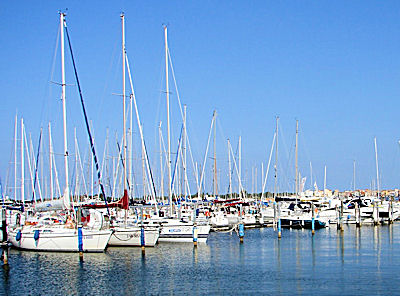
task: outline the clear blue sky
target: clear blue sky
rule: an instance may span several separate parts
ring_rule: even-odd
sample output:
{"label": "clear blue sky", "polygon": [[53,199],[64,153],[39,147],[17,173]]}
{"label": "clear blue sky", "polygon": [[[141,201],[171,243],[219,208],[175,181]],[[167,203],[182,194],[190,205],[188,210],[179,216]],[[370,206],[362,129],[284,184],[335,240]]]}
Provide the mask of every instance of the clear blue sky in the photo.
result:
{"label": "clear blue sky", "polygon": [[[182,102],[188,105],[190,138],[196,161],[202,162],[213,110],[218,111],[218,164],[223,181],[221,191],[226,191],[227,159],[226,139],[230,138],[236,149],[238,136],[242,135],[243,153],[243,177],[246,189],[250,192],[252,167],[257,166],[260,180],[261,162],[266,166],[275,126],[275,116],[279,116],[282,129],[280,136],[279,163],[280,187],[286,191],[293,183],[295,120],[299,120],[300,129],[299,166],[310,188],[310,160],[319,188],[323,186],[323,167],[327,165],[327,184],[329,188],[342,190],[351,188],[354,159],[357,163],[356,187],[369,188],[376,177],[373,137],[377,137],[382,188],[400,187],[400,120],[398,115],[400,107],[400,3],[396,1],[292,1],[288,2],[272,1],[3,1],[0,8],[0,87],[1,103],[0,175],[4,184],[11,155],[15,112],[23,116],[36,148],[40,126],[46,127],[49,119],[54,126],[54,141],[59,154],[62,149],[60,88],[49,81],[60,81],[59,53],[57,49],[58,11],[67,8],[67,21],[89,116],[93,123],[99,154],[102,155],[107,126],[112,140],[122,132],[122,101],[112,93],[121,93],[120,12],[126,12],[126,46],[131,65],[139,107],[151,160],[157,176],[158,162],[157,124],[162,119],[166,138],[166,123],[163,48],[163,24],[168,24],[170,49]],[[69,56],[67,55],[68,104],[69,146],[73,149],[73,126],[84,127]],[[172,89],[173,150],[175,150],[181,122],[176,101],[176,92]],[[78,132],[82,155],[87,150],[85,131]]]}

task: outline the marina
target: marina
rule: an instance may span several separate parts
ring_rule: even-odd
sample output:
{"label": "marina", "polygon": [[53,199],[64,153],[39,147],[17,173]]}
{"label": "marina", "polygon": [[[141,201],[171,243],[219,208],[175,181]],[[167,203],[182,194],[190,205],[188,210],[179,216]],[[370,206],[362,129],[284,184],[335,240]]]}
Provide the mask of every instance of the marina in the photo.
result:
{"label": "marina", "polygon": [[81,263],[75,253],[53,253],[10,251],[10,267],[1,269],[2,284],[0,294],[9,295],[18,290],[20,294],[58,294],[81,295],[105,293],[110,294],[152,295],[183,295],[189,292],[196,295],[263,294],[286,295],[325,295],[340,294],[363,295],[396,295],[400,293],[400,288],[392,283],[399,268],[400,226],[396,223],[391,225],[378,227],[370,226],[358,228],[354,225],[347,225],[342,233],[334,228],[319,229],[313,237],[307,230],[283,230],[280,241],[272,228],[251,229],[246,231],[244,244],[240,244],[237,236],[226,233],[211,233],[207,244],[199,244],[196,249],[190,244],[160,244],[153,248],[146,249],[146,256],[142,255],[140,248],[110,248],[104,253],[85,254],[85,261]]}
{"label": "marina", "polygon": [[[395,64],[400,47],[391,36],[379,34],[389,25],[397,35],[397,18],[391,19],[393,9],[380,8],[389,19],[377,19],[379,31],[357,10],[350,10],[360,23],[345,22],[353,32],[325,20],[326,7],[314,4],[317,14],[305,10],[311,17],[300,16],[294,6],[287,11],[297,25],[292,25],[289,17],[273,21],[288,27],[284,29],[268,25],[276,15],[267,9],[272,8],[280,15],[280,4],[256,3],[255,8],[241,3],[228,8],[227,3],[196,5],[190,1],[184,5],[191,16],[203,14],[214,20],[211,27],[202,19],[203,28],[185,14],[169,11],[179,26],[164,22],[155,29],[154,23],[166,16],[167,4],[150,9],[142,3],[131,3],[117,14],[105,3],[95,8],[90,18],[82,18],[87,4],[69,9],[32,13],[44,16],[27,29],[27,37],[21,39],[33,50],[7,49],[14,62],[25,61],[23,76],[6,61],[14,81],[0,71],[0,89],[5,92],[3,140],[0,150],[0,191],[1,295],[347,295],[399,295],[400,291],[395,279],[400,266],[400,146],[396,108],[400,73]],[[360,56],[389,50],[394,54],[382,54],[381,59],[367,58],[356,64]],[[335,35],[320,28],[321,24],[335,27],[344,44],[337,44]],[[39,80],[46,86],[46,95],[41,101],[36,91]],[[44,55],[37,59],[45,51],[50,68],[48,78],[43,75]],[[365,43],[358,26],[365,26],[369,42]],[[23,100],[16,102],[16,88],[19,82]],[[311,32],[317,35],[321,49],[317,50]],[[8,19],[10,31],[17,36],[18,32]],[[6,41],[18,39],[6,31]],[[341,45],[354,46],[353,50],[343,50]],[[372,69],[361,71],[362,65],[369,65]],[[334,9],[328,9],[330,14],[341,15]],[[210,13],[215,8],[223,17]],[[45,38],[36,38],[38,29]],[[304,21],[313,25],[302,27]],[[338,73],[347,68],[348,74]]]}

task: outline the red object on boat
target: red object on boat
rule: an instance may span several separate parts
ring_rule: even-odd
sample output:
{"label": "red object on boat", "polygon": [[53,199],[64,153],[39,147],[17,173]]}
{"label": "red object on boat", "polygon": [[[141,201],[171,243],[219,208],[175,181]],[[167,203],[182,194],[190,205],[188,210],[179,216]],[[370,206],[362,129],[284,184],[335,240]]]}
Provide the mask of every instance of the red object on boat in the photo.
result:
{"label": "red object on boat", "polygon": [[231,199],[221,200],[215,200],[212,202],[217,203],[229,203],[241,200],[238,198],[235,199]]}
{"label": "red object on boat", "polygon": [[105,207],[113,208],[117,208],[126,209],[126,211],[129,207],[129,201],[128,194],[127,190],[124,190],[124,194],[122,198],[119,200],[115,202],[108,203],[107,205],[104,203],[94,203],[90,204],[82,205],[82,207],[87,208],[107,208]]}

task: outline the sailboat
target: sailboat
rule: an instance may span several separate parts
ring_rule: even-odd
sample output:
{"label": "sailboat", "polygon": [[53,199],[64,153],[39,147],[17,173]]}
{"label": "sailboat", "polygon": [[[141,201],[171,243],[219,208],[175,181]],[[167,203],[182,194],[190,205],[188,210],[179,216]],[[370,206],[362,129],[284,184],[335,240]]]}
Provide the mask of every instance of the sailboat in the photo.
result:
{"label": "sailboat", "polygon": [[[49,219],[49,216],[40,217],[37,222],[32,225],[28,225],[18,226],[9,230],[9,237],[13,246],[19,249],[41,251],[76,252],[103,252],[106,248],[113,231],[86,227],[83,227],[81,223],[75,223],[73,220],[75,213],[70,200],[70,195],[68,175],[68,156],[67,133],[66,115],[65,80],[64,49],[64,28],[66,31],[65,14],[60,12],[60,28],[61,50],[62,84],[63,119],[64,141],[65,188],[63,196],[57,206],[69,212],[67,222],[63,219]],[[55,210],[50,205],[47,210]]]}
{"label": "sailboat", "polygon": [[[109,242],[109,246],[155,246],[159,237],[159,229],[158,225],[151,226],[138,225],[137,222],[129,222],[133,219],[128,219],[129,211],[129,205],[127,185],[127,169],[126,142],[127,144],[126,135],[125,90],[125,77],[126,63],[125,32],[125,18],[124,14],[121,14],[122,30],[122,53],[123,69],[122,73],[123,77],[123,94],[122,92],[123,100],[123,155],[124,163],[123,167],[124,171],[123,178],[124,182],[124,193],[122,205],[122,210],[124,210],[124,215],[123,220],[114,219],[111,228],[113,232]],[[141,220],[143,220],[143,216],[142,214]]]}
{"label": "sailboat", "polygon": [[295,203],[291,203],[288,208],[289,211],[281,212],[279,219],[280,219],[282,227],[293,228],[305,228],[312,229],[310,228],[318,229],[326,227],[326,222],[321,219],[315,212],[313,204],[308,205],[303,205],[298,202],[300,192],[303,191],[304,184],[301,185],[299,184],[304,182],[301,180],[300,175],[298,171],[298,135],[299,133],[298,120],[296,120],[296,132],[295,155]]}
{"label": "sailboat", "polygon": [[[168,189],[169,211],[169,217],[151,217],[152,223],[160,225],[160,233],[159,242],[192,242],[196,239],[200,242],[206,242],[210,231],[210,225],[207,224],[203,225],[199,225],[196,221],[196,211],[193,211],[193,221],[183,221],[180,219],[174,217],[173,201],[172,196],[172,185],[171,162],[171,147],[170,118],[169,85],[168,77],[169,69],[168,60],[169,62],[169,54],[167,32],[167,27],[164,25],[165,53],[166,89],[167,117],[168,147],[167,155],[168,173]],[[196,233],[197,238],[194,237]]]}

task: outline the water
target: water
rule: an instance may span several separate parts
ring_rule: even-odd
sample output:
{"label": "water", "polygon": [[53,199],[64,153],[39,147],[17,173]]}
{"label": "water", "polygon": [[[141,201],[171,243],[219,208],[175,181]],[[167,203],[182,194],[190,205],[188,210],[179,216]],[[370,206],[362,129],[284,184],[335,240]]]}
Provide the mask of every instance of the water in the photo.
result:
{"label": "water", "polygon": [[400,224],[379,227],[367,226],[358,229],[353,226],[346,226],[342,235],[333,227],[316,231],[314,238],[307,230],[283,230],[282,239],[278,240],[276,232],[271,228],[246,230],[244,243],[240,244],[236,234],[220,233],[211,233],[207,244],[200,244],[197,249],[190,244],[161,244],[153,248],[147,248],[143,258],[140,248],[109,248],[105,254],[84,254],[84,262],[79,262],[78,254],[25,252],[14,250],[10,252],[10,269],[1,268],[1,294],[6,295],[180,295],[184,294],[199,295],[251,295],[255,294],[286,295],[400,295],[400,287],[397,283],[397,273],[400,269]]}

